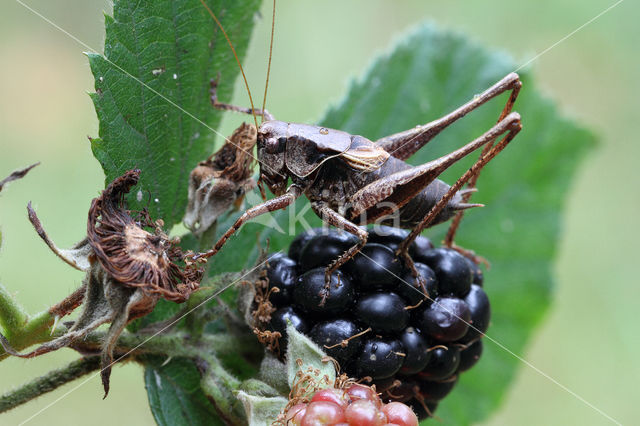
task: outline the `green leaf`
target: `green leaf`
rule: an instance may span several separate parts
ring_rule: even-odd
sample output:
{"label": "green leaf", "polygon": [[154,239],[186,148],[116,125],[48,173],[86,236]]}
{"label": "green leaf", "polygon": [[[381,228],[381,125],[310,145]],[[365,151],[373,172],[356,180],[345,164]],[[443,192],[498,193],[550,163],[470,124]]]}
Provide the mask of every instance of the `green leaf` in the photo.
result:
{"label": "green leaf", "polygon": [[[508,147],[482,172],[473,201],[486,204],[485,208],[467,211],[456,240],[457,244],[475,251],[489,260],[492,266],[486,273],[485,288],[492,302],[492,323],[487,335],[520,356],[527,341],[549,307],[553,283],[553,263],[561,233],[564,201],[572,176],[588,149],[594,145],[594,138],[589,132],[561,115],[554,103],[541,95],[528,71],[521,73],[523,87],[514,109],[521,113],[524,129]],[[422,25],[405,38],[389,53],[376,60],[364,77],[355,82],[342,102],[328,111],[321,125],[363,135],[373,140],[436,119],[472,98],[516,68],[514,61],[505,54],[488,50],[459,34],[441,30],[432,25]],[[462,376],[456,388],[440,405],[436,414],[447,423],[466,424],[482,421],[497,407],[521,363],[513,355],[485,338],[485,351],[479,365]],[[485,132],[495,123],[507,97],[503,95],[470,114],[437,137],[410,159],[410,164],[421,164],[451,151]],[[264,226],[259,236],[262,243],[270,239],[270,250],[286,250],[293,236]],[[246,244],[244,261],[250,263],[255,257],[254,246],[259,224],[246,226],[237,242]],[[478,156],[474,155],[447,171],[441,178],[452,184]],[[289,231],[291,211],[272,215],[283,231]],[[426,231],[436,244],[444,237],[447,225],[443,224]],[[313,227],[320,223],[309,210],[304,217]],[[295,208],[298,213],[308,207],[308,202],[298,202]],[[239,245],[233,252],[239,262]],[[294,223],[297,233],[303,227],[298,223]]]}
{"label": "green leaf", "polygon": [[237,397],[243,402],[247,416],[249,426],[267,426],[271,424],[288,403],[288,399],[283,397],[268,397],[251,395],[243,391],[239,391]]}
{"label": "green leaf", "polygon": [[[187,186],[189,173],[196,164],[210,155],[213,149],[214,134],[222,115],[211,107],[209,99],[209,80],[220,74],[219,98],[224,102],[229,100],[239,69],[222,34],[198,0],[162,0],[147,2],[116,0],[113,7],[113,17],[105,16],[106,35],[104,56],[90,53],[89,60],[95,79],[95,92],[91,95],[99,120],[99,138],[92,140],[92,151],[104,169],[108,183],[125,171],[136,167],[142,170],[140,184],[130,193],[130,208],[137,209],[147,205],[153,217],[163,219],[168,229],[182,219],[187,201]],[[207,0],[208,5],[218,16],[242,59],[250,37],[254,16],[259,10],[260,0]]]}
{"label": "green leaf", "polygon": [[261,362],[260,370],[257,377],[262,381],[278,391],[283,395],[287,395],[290,391],[290,387],[288,382],[287,365],[281,361],[269,350],[265,350],[264,356]]}
{"label": "green leaf", "polygon": [[336,373],[334,364],[328,360],[325,353],[313,342],[303,334],[297,331],[290,321],[287,325],[287,337],[288,341],[286,359],[287,372],[289,387],[293,388],[294,384],[300,379],[300,374],[309,374],[309,371],[315,371],[314,378],[319,384],[323,383],[333,385],[336,377]]}
{"label": "green leaf", "polygon": [[175,359],[162,366],[162,360],[155,360],[146,364],[145,373],[145,384],[152,413],[158,425],[163,426],[190,425],[220,425],[224,424],[219,418],[214,408],[201,389],[201,375],[191,361],[180,359]]}

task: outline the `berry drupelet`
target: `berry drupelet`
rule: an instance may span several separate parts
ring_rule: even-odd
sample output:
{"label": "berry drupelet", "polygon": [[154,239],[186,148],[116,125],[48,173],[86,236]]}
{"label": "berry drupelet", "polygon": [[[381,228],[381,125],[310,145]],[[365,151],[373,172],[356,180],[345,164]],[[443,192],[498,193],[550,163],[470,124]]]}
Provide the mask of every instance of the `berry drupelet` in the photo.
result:
{"label": "berry drupelet", "polygon": [[[341,370],[351,377],[374,383],[387,407],[394,401],[406,402],[422,418],[431,416],[437,405],[455,386],[459,374],[470,369],[477,363],[482,352],[482,337],[490,322],[490,304],[483,287],[484,275],[475,263],[450,247],[435,248],[426,237],[419,237],[409,249],[418,277],[396,256],[396,250],[408,232],[396,228],[371,227],[369,241],[358,254],[332,275],[328,290],[325,284],[324,268],[357,241],[352,235],[338,230],[313,229],[298,235],[291,244],[288,255],[276,254],[269,259],[267,273],[270,289],[276,287],[280,290],[270,292],[270,301],[276,309],[266,329],[283,333],[282,347],[287,320],[308,336],[339,363]],[[318,400],[304,406],[290,409],[289,414],[298,421],[307,416],[339,416],[341,422],[349,423],[350,416],[370,415],[374,410],[365,402],[351,402],[338,410],[325,404],[340,405],[319,393]]]}

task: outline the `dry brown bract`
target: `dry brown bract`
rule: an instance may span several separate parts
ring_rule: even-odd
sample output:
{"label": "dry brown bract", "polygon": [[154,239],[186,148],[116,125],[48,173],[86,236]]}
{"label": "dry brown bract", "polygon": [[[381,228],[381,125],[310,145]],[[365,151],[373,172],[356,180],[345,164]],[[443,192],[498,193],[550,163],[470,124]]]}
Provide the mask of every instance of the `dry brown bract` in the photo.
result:
{"label": "dry brown bract", "polygon": [[24,358],[30,358],[65,347],[78,348],[82,338],[102,324],[112,323],[101,347],[102,363],[101,374],[106,397],[109,389],[109,381],[114,349],[118,338],[128,323],[151,312],[160,298],[178,302],[185,301],[193,291],[197,289],[203,273],[195,264],[189,263],[175,241],[168,238],[161,228],[162,221],[152,222],[145,211],[137,213],[137,220],[124,206],[124,196],[138,181],[140,170],[131,170],[115,180],[104,190],[101,196],[93,200],[89,212],[87,237],[69,250],[59,249],[50,239],[44,230],[34,210],[28,205],[29,218],[39,235],[56,255],[74,268],[87,272],[82,287],[48,311],[57,318],[73,312],[82,296],[82,311],[79,317],[63,335],[42,345],[30,352],[22,354],[15,351],[1,334],[0,342],[7,353]]}
{"label": "dry brown bract", "polygon": [[40,162],[33,164],[23,169],[14,171],[8,176],[0,181],[0,191],[3,191],[2,190],[7,183],[23,178],[29,171],[41,163],[38,163]]}
{"label": "dry brown bract", "polygon": [[[162,229],[162,221],[153,223],[146,212],[141,212],[137,221],[131,216],[131,212],[124,208],[124,195],[138,182],[140,170],[133,170],[114,180],[99,198],[93,200],[90,208],[87,229],[88,240],[100,264],[112,277],[126,286],[142,288],[147,294],[157,294],[165,299],[182,303],[197,288],[202,277],[202,270],[190,264],[183,268],[176,262],[184,262],[185,256],[177,245],[178,240],[170,240]],[[145,229],[153,229],[153,234]]]}

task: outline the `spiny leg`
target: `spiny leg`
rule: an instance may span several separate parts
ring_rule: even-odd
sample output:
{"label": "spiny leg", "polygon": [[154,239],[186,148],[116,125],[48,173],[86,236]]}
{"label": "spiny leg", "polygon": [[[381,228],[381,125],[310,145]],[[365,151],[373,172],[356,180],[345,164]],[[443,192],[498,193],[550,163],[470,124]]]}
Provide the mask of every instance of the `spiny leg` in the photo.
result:
{"label": "spiny leg", "polygon": [[[420,223],[415,227],[407,237],[398,247],[397,254],[403,258],[411,270],[415,277],[419,277],[414,264],[408,253],[409,246],[421,232],[431,224],[438,214],[464,185],[486,165],[490,161],[505,148],[508,143],[515,137],[522,127],[519,114],[515,113],[511,113],[501,122],[497,124],[494,128],[502,123],[506,126],[505,130],[507,133],[499,143],[493,146],[486,154],[482,156],[466,171],[437,203],[433,207]],[[495,139],[497,135],[491,135],[491,144]],[[485,135],[490,134],[488,131]]]}
{"label": "spiny leg", "polygon": [[[471,258],[476,264],[483,263],[488,266],[488,262],[484,259],[475,255],[475,254],[456,246],[454,240],[456,234],[463,217],[464,211],[460,210],[453,219],[450,225],[444,240],[444,245],[455,249],[461,251],[461,253]],[[498,122],[505,118],[511,111],[515,102],[521,87],[522,83],[518,80],[516,85],[513,89],[509,98],[498,120]],[[462,202],[467,203],[475,191],[476,186],[481,170],[480,168],[476,174],[471,177],[467,184],[467,192],[462,195]],[[494,143],[488,143],[483,149],[480,155],[480,157],[484,156],[492,147]]]}
{"label": "spiny leg", "polygon": [[411,156],[443,130],[470,112],[497,96],[507,91],[511,90],[510,96],[499,117],[498,122],[508,115],[511,111],[522,84],[517,73],[510,73],[498,82],[481,94],[475,97],[470,101],[448,114],[427,124],[382,138],[375,142],[392,155],[398,159],[405,160]]}
{"label": "spiny leg", "polygon": [[261,116],[266,121],[274,120],[274,118],[267,110],[259,109],[246,108],[234,105],[219,102],[217,96],[217,89],[219,77],[218,78],[210,80],[210,100],[213,107],[217,109],[224,110],[239,112],[244,114]]}
{"label": "spiny leg", "polygon": [[[483,146],[490,143],[509,130],[512,122],[519,119],[519,115],[514,113],[506,119],[498,123],[481,136],[450,153],[427,163],[402,170],[375,181],[365,186],[352,195],[349,200],[350,208],[349,217],[355,217],[366,213],[368,221],[376,220],[380,217],[390,214],[402,207],[432,182],[443,172],[456,162]],[[460,203],[457,207],[463,209],[476,206],[471,204]],[[384,200],[386,206],[381,205]],[[460,192],[464,194],[466,190]]]}
{"label": "spiny leg", "polygon": [[314,212],[326,223],[337,228],[342,229],[358,237],[360,242],[351,247],[330,264],[325,270],[325,290],[323,295],[321,304],[324,304],[330,290],[331,274],[357,254],[367,242],[368,236],[368,232],[361,228],[333,210],[324,202],[312,202],[311,206]]}
{"label": "spiny leg", "polygon": [[285,194],[272,199],[246,210],[217,242],[212,249],[206,252],[195,254],[192,258],[193,262],[202,259],[206,259],[216,254],[223,246],[226,242],[243,224],[252,219],[263,214],[286,208],[294,202],[302,193],[302,189],[297,186],[292,185]]}

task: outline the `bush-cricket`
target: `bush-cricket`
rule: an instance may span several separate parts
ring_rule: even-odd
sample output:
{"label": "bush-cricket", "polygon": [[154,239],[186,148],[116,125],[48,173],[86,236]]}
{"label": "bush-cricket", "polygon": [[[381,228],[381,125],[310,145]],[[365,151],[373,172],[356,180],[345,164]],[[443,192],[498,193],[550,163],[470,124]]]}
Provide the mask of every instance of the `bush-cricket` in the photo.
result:
{"label": "bush-cricket", "polygon": [[[244,108],[218,102],[214,92],[212,100],[215,107],[249,114],[260,115],[263,119],[257,130],[257,158],[260,165],[260,179],[276,197],[247,210],[209,251],[195,255],[194,259],[205,259],[216,254],[230,237],[246,222],[257,216],[290,206],[299,196],[306,195],[314,212],[326,223],[358,236],[359,241],[326,268],[325,275],[328,283],[331,273],[357,254],[367,241],[368,232],[360,226],[371,223],[385,223],[412,230],[398,249],[398,253],[415,273],[408,249],[413,240],[426,228],[455,217],[444,244],[451,246],[464,209],[480,205],[468,203],[479,172],[490,161],[515,137],[522,128],[519,113],[511,112],[521,86],[518,74],[511,73],[479,95],[450,113],[426,124],[373,141],[361,136],[317,126],[276,121],[266,110],[253,108]],[[451,124],[488,101],[505,92],[511,93],[495,125],[479,137],[446,155],[422,165],[412,166],[404,161]],[[484,147],[477,161],[451,186],[436,178],[445,170],[480,147]],[[201,1],[222,31],[224,30],[212,11]],[[461,189],[467,183],[469,188]]]}

